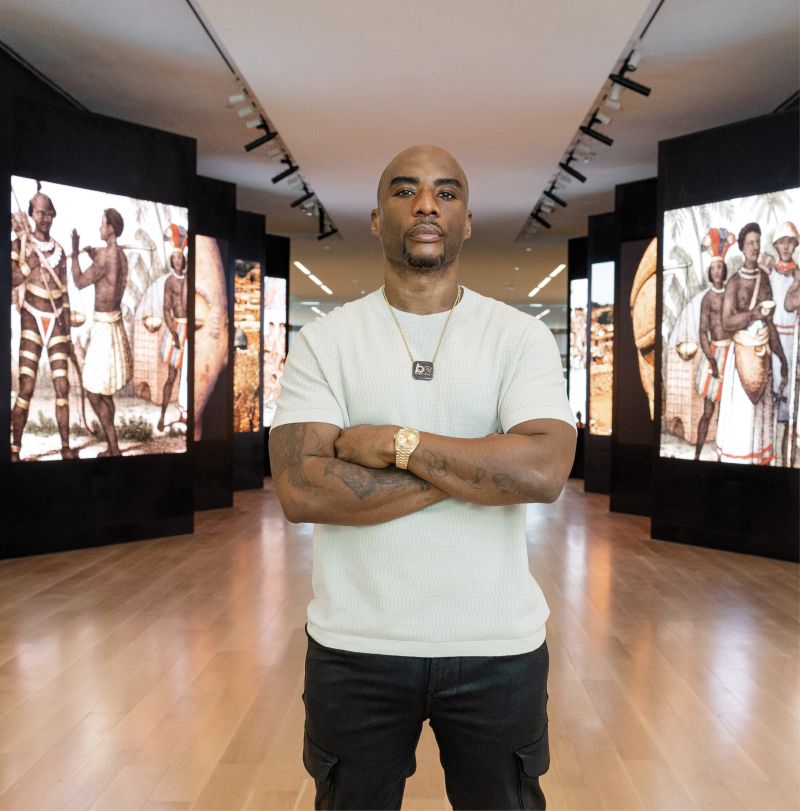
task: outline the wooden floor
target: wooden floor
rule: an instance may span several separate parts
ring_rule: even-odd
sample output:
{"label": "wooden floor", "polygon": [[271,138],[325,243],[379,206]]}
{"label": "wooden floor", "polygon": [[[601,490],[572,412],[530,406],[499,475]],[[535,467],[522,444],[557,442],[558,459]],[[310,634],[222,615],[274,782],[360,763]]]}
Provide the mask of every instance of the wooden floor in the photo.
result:
{"label": "wooden floor", "polygon": [[[237,494],[235,509],[198,514],[194,535],[0,562],[0,809],[312,809],[312,784],[301,763],[305,607],[310,597],[310,526],[286,524],[268,482],[266,490]],[[800,711],[798,683],[798,567],[794,564],[649,540],[647,519],[609,514],[607,497],[583,494],[580,482],[571,482],[558,503],[528,508],[529,555],[534,572],[549,601],[551,771],[541,780],[551,809],[797,809]],[[418,752],[418,773],[408,782],[404,809],[448,809],[433,736],[426,725]]]}

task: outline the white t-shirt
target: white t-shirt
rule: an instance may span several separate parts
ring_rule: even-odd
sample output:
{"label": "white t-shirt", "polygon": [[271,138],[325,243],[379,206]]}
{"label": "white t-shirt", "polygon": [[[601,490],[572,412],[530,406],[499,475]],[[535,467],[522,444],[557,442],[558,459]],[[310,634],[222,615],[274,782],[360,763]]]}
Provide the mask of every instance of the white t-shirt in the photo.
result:
{"label": "white t-shirt", "polygon": [[[308,633],[323,646],[358,652],[425,657],[511,655],[533,651],[543,643],[549,608],[529,570],[525,535],[526,505],[482,506],[450,498],[406,516],[371,526],[315,525],[313,539],[313,598],[308,608]],[[295,422],[327,422],[342,428],[360,424],[397,425],[451,437],[476,438],[503,432],[528,419],[553,418],[575,425],[568,401],[560,356],[554,337],[540,320],[466,288],[454,310],[435,364],[433,380],[421,381],[412,378],[412,364],[380,289],[314,320],[301,329],[288,356],[272,427]],[[415,359],[431,361],[448,312],[420,315],[395,310]]]}

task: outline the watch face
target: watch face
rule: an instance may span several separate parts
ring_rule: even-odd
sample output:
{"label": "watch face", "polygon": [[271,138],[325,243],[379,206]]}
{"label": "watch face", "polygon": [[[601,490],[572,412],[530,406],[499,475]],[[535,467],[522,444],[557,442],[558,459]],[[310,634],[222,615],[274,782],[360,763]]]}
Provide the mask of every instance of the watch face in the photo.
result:
{"label": "watch face", "polygon": [[413,449],[418,442],[419,438],[417,432],[411,429],[401,429],[397,435],[397,444],[403,449]]}

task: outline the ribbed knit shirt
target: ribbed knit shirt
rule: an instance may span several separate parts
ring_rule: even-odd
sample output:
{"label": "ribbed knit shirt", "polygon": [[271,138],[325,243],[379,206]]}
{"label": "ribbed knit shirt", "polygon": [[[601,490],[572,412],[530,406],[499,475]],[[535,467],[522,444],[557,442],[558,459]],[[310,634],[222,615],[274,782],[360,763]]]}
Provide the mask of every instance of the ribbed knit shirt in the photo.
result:
{"label": "ribbed knit shirt", "polygon": [[[308,634],[322,645],[347,651],[420,657],[513,655],[533,651],[543,643],[549,610],[544,595],[529,570],[525,530],[526,505],[484,506],[450,498],[405,516],[371,526],[315,525],[313,536],[313,599],[308,607]],[[287,358],[272,428],[291,422],[326,422],[342,428],[363,424],[404,426],[451,437],[476,438],[507,431],[523,421],[546,418],[575,423],[566,395],[560,355],[554,337],[540,320],[464,287],[463,297],[454,309],[430,381],[414,380],[411,361],[380,289],[340,307],[304,326],[294,341]],[[394,309],[415,359],[431,361],[448,312],[420,315]]]}

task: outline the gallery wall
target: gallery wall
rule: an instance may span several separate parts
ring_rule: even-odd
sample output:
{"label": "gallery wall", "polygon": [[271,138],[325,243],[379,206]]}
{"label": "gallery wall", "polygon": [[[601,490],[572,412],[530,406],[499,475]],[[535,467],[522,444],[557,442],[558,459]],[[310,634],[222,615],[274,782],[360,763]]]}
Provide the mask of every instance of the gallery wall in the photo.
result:
{"label": "gallery wall", "polygon": [[[105,199],[128,200],[131,207],[152,200],[147,218],[168,210],[183,223],[191,202],[196,160],[195,140],[92,114],[78,108],[1,52],[3,80],[0,98],[5,126],[0,137],[0,169],[7,178],[31,179],[17,187],[27,189],[40,180],[43,188],[61,189],[63,200],[76,200],[90,193],[97,206],[87,221],[84,213],[53,199],[58,227],[62,230],[73,222],[94,222],[89,232],[82,228],[81,245],[102,245],[95,229],[99,228]],[[9,442],[3,442],[0,457],[4,487],[0,501],[5,519],[0,555],[13,556],[192,531],[193,507],[190,434],[193,427],[190,414],[187,423],[177,424],[171,436],[163,435],[170,452],[148,455],[148,449],[127,453],[123,448],[138,443],[120,441],[124,456],[100,458],[97,441],[89,434],[69,439],[75,459],[46,454],[40,461],[11,461],[14,456]],[[25,284],[12,288],[12,259],[7,251],[0,251],[0,297],[13,306],[0,308],[0,378],[7,394],[0,399],[0,430],[10,437],[12,398],[8,395],[18,389],[20,360],[23,338],[11,339],[11,318],[20,319],[29,290]],[[30,401],[27,428],[36,420],[42,430],[62,417],[64,408],[52,394],[54,384],[42,387],[42,380]],[[53,362],[39,359],[39,373],[57,379],[59,353],[53,352]],[[144,245],[130,217],[120,243]],[[26,209],[29,200],[11,201],[6,195],[2,215],[8,223],[11,210]],[[23,457],[39,441],[32,433],[23,431]],[[73,390],[69,402],[70,424],[76,423],[77,400]],[[79,260],[84,271],[98,255],[82,252]],[[161,433],[142,437],[137,446],[160,442]],[[193,289],[189,278],[187,319],[192,319]],[[161,232],[150,252],[160,256],[164,250]],[[148,428],[147,420],[130,417],[129,425]],[[149,400],[126,391],[126,402]],[[83,312],[82,316],[99,325],[97,313]],[[71,250],[68,245],[56,248],[51,255]],[[94,422],[88,402],[86,424]]]}
{"label": "gallery wall", "polygon": [[657,181],[652,179],[617,185],[615,189],[615,219],[617,231],[614,356],[611,451],[610,510],[647,516],[651,514],[652,445],[653,423],[652,411],[655,359],[656,273]]}
{"label": "gallery wall", "polygon": [[[707,279],[711,250],[721,254],[728,267],[725,295],[743,261],[735,238],[748,219],[760,223],[762,251],[773,251],[771,239],[786,219],[798,224],[797,191],[800,186],[800,134],[796,109],[670,140],[659,144],[658,204],[659,254],[654,436],[652,537],[797,561],[800,520],[800,471],[782,465],[781,430],[777,409],[764,397],[773,398],[772,375],[763,358],[775,353],[755,346],[754,361],[767,389],[750,393],[734,407],[728,396],[741,372],[734,360],[740,346],[731,330],[725,333],[729,358],[705,395],[695,393],[705,362],[695,342],[687,339],[679,345],[668,335],[675,336],[681,323],[691,324],[711,283]],[[756,411],[771,413],[759,442],[765,453],[762,464],[715,462],[721,445],[746,439],[755,442],[751,418]],[[706,400],[713,411],[699,461],[695,461],[694,445]],[[723,441],[716,430],[723,417],[740,421]],[[685,406],[674,405],[676,388],[685,393]],[[746,277],[768,279],[771,273],[756,269]],[[792,368],[785,393],[791,398],[791,385],[796,379]],[[768,319],[753,324],[768,335]],[[722,387],[717,401],[714,394],[716,384]],[[697,332],[686,327],[688,339]],[[740,310],[748,309],[748,302],[742,300]]]}
{"label": "gallery wall", "polygon": [[587,373],[586,358],[587,354],[586,345],[587,335],[586,312],[588,300],[587,253],[587,237],[568,239],[568,280],[567,303],[569,344],[568,349],[568,366],[567,385],[570,404],[577,421],[577,436],[575,457],[570,474],[571,478],[583,479],[584,473],[584,459]]}
{"label": "gallery wall", "polygon": [[[608,298],[613,298],[614,282],[614,267],[617,257],[616,227],[614,211],[588,217],[587,258],[587,269],[589,281],[589,311],[587,315],[587,410],[584,440],[584,487],[587,492],[610,493],[610,470],[612,402],[612,372],[609,355],[613,341],[608,335],[609,327],[613,329],[613,301],[609,305]],[[612,315],[610,323],[604,324],[610,311]]]}

